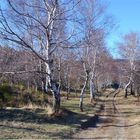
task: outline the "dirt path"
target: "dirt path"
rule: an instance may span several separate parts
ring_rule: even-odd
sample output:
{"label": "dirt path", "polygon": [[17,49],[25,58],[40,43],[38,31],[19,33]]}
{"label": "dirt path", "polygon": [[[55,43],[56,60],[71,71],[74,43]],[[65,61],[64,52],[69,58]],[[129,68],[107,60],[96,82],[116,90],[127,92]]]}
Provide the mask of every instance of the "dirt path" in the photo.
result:
{"label": "dirt path", "polygon": [[79,131],[79,133],[75,134],[73,137],[73,138],[78,139],[92,139],[117,140],[127,140],[131,139],[138,140],[140,139],[140,105],[137,103],[135,103],[136,99],[133,97],[132,96],[127,99],[124,99],[122,93],[119,93],[117,97],[113,98],[114,96],[118,91],[110,91],[109,93],[105,93],[105,94],[102,98],[103,101],[104,99],[104,110],[99,114],[99,121],[96,126],[97,127],[89,127],[88,129]]}

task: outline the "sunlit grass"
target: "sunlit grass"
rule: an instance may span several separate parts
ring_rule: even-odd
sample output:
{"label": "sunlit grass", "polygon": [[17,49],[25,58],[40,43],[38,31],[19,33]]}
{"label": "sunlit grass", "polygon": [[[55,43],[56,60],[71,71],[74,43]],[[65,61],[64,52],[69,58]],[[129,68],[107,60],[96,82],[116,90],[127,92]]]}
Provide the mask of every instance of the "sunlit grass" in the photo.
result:
{"label": "sunlit grass", "polygon": [[83,102],[83,110],[85,111],[81,112],[79,106],[80,97],[79,99],[80,95],[79,93],[78,96],[74,96],[73,97],[74,93],[72,93],[69,98],[69,100],[66,99],[66,97],[62,97],[62,101],[61,106],[68,109],[69,110],[70,110],[77,113],[89,115],[88,114],[90,115],[91,114],[93,115],[96,111],[100,109],[99,106],[100,108],[99,104],[95,104],[98,103],[97,98],[95,102],[95,99],[92,104],[90,102],[89,93],[85,94]]}

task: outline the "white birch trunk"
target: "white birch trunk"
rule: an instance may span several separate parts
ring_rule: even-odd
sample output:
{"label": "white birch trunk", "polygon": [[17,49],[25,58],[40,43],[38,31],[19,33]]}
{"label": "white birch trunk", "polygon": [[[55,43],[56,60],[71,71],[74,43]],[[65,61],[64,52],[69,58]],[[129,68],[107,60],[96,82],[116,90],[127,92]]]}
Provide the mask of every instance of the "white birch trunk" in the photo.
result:
{"label": "white birch trunk", "polygon": [[90,103],[93,103],[93,101],[95,94],[94,96],[95,92],[95,87],[93,82],[91,78],[90,80]]}
{"label": "white birch trunk", "polygon": [[86,73],[86,77],[83,87],[81,91],[80,97],[80,101],[79,106],[82,113],[83,111],[83,99],[85,91],[88,81],[89,77],[89,73],[86,68],[84,63],[83,66]]}
{"label": "white birch trunk", "polygon": [[49,85],[51,86],[51,82],[50,84],[51,80],[51,71],[50,67],[48,63],[45,63],[46,69],[46,74],[47,72],[45,79],[46,80],[45,83],[45,90],[47,93]]}
{"label": "white birch trunk", "polygon": [[88,76],[87,74],[86,79],[84,85],[81,91],[80,99],[80,103],[79,106],[81,111],[83,112],[83,99],[85,91],[88,81]]}
{"label": "white birch trunk", "polygon": [[95,50],[93,60],[93,68],[90,75],[90,102],[93,103],[93,101],[95,94],[94,96],[95,92],[95,68],[97,55],[97,51],[98,47],[96,47]]}
{"label": "white birch trunk", "polygon": [[125,94],[125,98],[127,98],[128,94],[128,88],[131,83],[131,77],[128,83],[127,83],[124,89]]}

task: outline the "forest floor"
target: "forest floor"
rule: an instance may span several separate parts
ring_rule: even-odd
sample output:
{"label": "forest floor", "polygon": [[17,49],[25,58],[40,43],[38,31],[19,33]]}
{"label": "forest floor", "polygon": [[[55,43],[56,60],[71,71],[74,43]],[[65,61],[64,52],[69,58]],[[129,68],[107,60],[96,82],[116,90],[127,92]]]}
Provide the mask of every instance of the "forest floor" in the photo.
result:
{"label": "forest floor", "polygon": [[[66,100],[66,97],[62,97],[62,109],[59,115],[54,117],[47,114],[47,110],[43,108],[15,108],[7,107],[0,110],[0,139],[103,139],[107,140],[112,139],[119,139],[123,140],[132,139],[140,139],[140,104],[134,96],[128,96],[128,99],[125,99],[122,92],[112,90],[106,90],[98,99],[97,97],[95,103],[91,105],[89,102],[89,98],[88,94],[84,99],[84,112],[80,112],[78,105],[79,103],[79,97],[72,93],[69,100]],[[95,114],[98,116],[96,123],[91,122]],[[80,128],[84,125],[84,129]],[[117,96],[114,98],[113,98],[115,94]]]}
{"label": "forest floor", "polygon": [[[105,95],[101,97],[101,101],[103,101],[103,110],[97,115],[99,116],[98,121],[96,124],[96,126],[90,127],[87,128],[87,129],[79,131],[79,133],[74,134],[73,137],[75,139],[94,139],[113,140],[139,140],[140,138],[140,102],[138,102],[136,98],[132,96],[128,96],[128,98],[126,99],[124,98],[123,93],[122,91],[117,90],[115,91],[107,91],[103,94]],[[116,96],[115,98],[113,97]]]}

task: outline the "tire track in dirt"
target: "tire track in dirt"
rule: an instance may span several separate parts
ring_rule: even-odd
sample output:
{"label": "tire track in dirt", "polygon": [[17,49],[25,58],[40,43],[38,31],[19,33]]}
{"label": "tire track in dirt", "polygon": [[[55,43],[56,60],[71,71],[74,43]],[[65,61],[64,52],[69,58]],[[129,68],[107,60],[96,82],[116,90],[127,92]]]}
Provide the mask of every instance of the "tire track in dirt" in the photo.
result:
{"label": "tire track in dirt", "polygon": [[[120,110],[117,106],[116,104],[117,100],[117,94],[121,93],[120,92],[120,89],[118,89],[114,91],[113,90],[112,94],[108,94],[110,95],[106,98],[105,105],[107,105],[106,101],[108,100],[107,98],[109,97],[112,103],[112,105],[111,107],[111,103],[108,103],[109,108],[113,109],[112,110],[112,112],[108,112],[107,114],[109,115],[109,114],[113,113],[113,117],[114,117],[112,126],[115,126],[119,128],[113,129],[112,128],[113,132],[111,133],[115,135],[111,138],[119,140],[123,140],[127,139],[126,135],[125,134],[125,129],[124,125],[125,127],[125,122],[123,114],[120,114],[122,113],[118,110]],[[102,127],[104,127],[103,125]]]}

